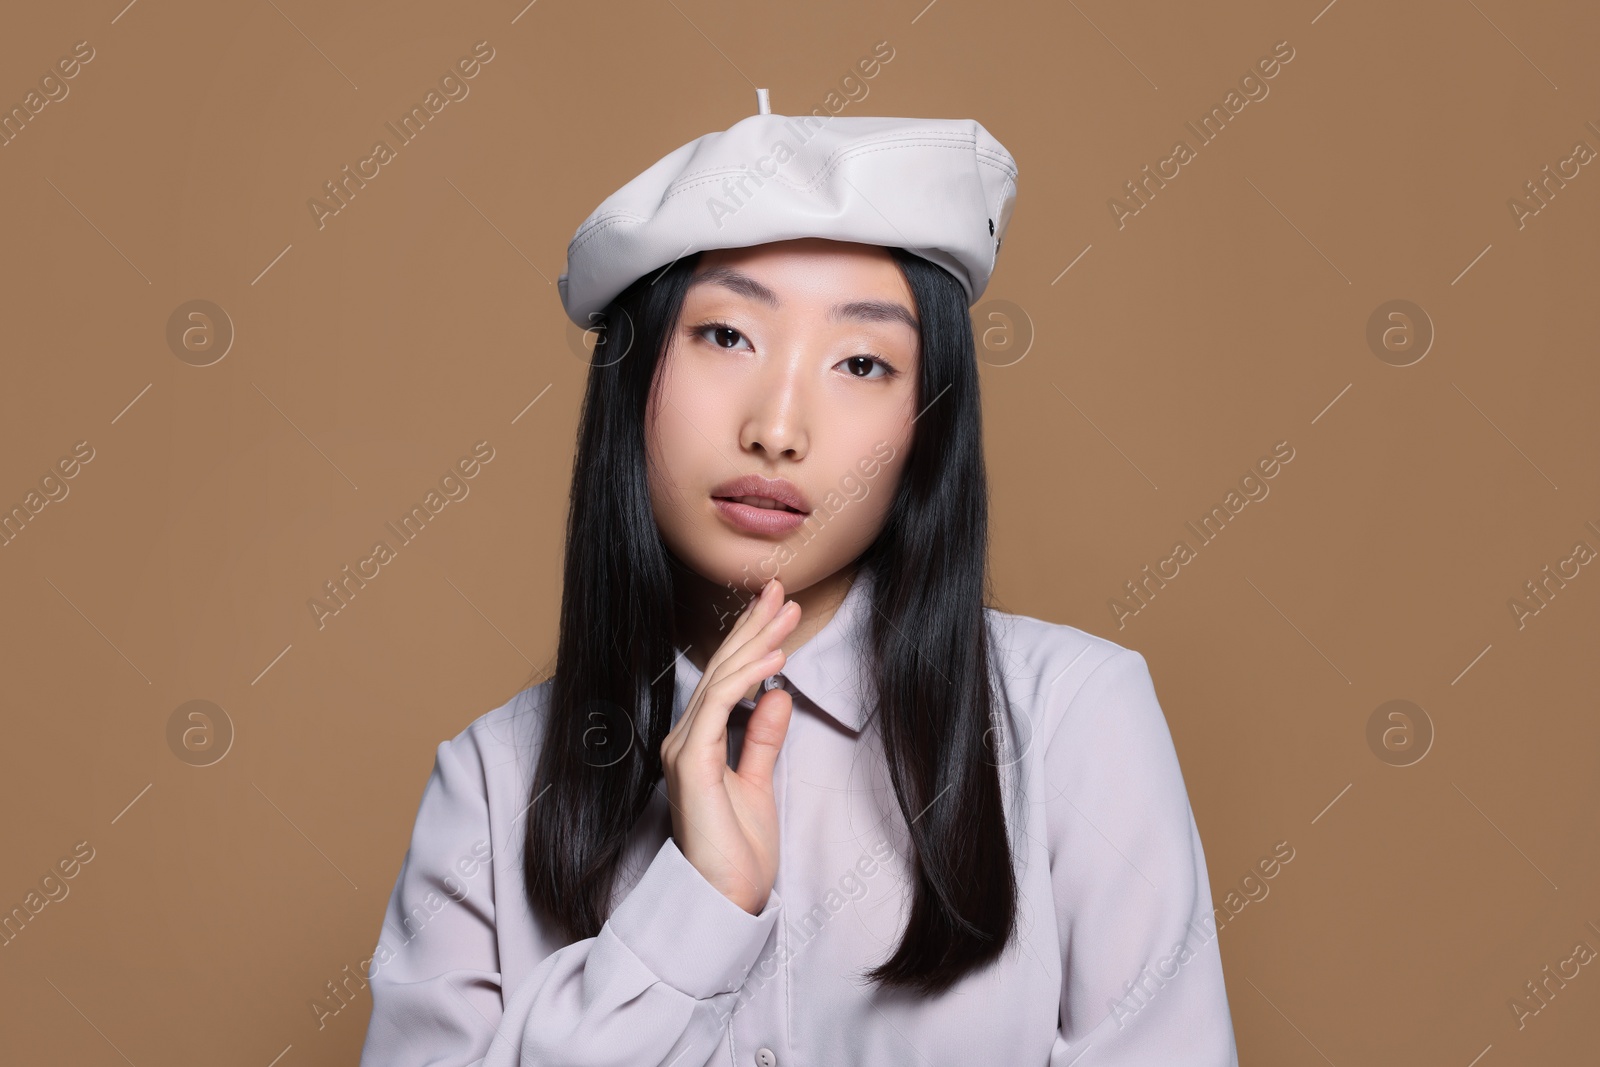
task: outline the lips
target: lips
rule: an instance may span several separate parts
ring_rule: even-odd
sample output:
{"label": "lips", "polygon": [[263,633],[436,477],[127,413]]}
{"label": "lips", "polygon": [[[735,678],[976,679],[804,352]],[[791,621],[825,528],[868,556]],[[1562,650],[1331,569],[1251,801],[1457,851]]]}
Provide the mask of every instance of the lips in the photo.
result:
{"label": "lips", "polygon": [[713,488],[711,495],[716,498],[764,509],[793,513],[808,514],[811,509],[808,501],[796,486],[784,479],[770,479],[754,474],[748,474],[722,483]]}
{"label": "lips", "polygon": [[770,498],[755,496],[743,496],[721,499],[729,499],[735,502],[769,510],[781,510],[791,513],[804,514],[800,510],[788,506]]}

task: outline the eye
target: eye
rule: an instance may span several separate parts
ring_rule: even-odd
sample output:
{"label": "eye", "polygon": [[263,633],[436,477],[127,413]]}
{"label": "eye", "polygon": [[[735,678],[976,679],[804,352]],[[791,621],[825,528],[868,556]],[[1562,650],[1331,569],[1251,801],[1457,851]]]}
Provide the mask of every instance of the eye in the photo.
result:
{"label": "eye", "polygon": [[[869,355],[857,355],[849,357],[841,362],[847,366],[853,376],[867,380],[879,380],[896,376],[899,372],[888,362],[878,357]],[[875,375],[870,373],[874,367],[882,368],[883,373]]]}
{"label": "eye", "polygon": [[710,333],[710,343],[719,348],[726,350],[733,350],[733,344],[728,342],[736,340],[745,340],[742,334],[737,330],[721,322],[707,322],[690,328],[691,335],[697,337],[705,337]]}

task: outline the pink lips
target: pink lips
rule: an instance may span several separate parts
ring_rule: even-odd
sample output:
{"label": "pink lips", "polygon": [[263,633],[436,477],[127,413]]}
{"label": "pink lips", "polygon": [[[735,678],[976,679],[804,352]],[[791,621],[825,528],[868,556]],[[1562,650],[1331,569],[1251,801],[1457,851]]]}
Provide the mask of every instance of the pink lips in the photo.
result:
{"label": "pink lips", "polygon": [[[723,482],[711,490],[714,502],[723,516],[740,529],[757,534],[785,534],[801,526],[810,513],[809,503],[796,486],[784,479],[769,479],[753,473]],[[782,506],[775,508],[740,502],[735,498],[758,498]]]}

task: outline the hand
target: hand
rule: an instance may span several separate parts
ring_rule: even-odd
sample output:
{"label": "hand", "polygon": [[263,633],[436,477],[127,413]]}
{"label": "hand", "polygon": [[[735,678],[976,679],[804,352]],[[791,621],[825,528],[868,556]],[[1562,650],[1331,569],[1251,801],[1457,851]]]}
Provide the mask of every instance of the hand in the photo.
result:
{"label": "hand", "polygon": [[754,684],[780,670],[787,657],[779,646],[800,621],[800,605],[782,600],[782,585],[773,578],[746,608],[711,659],[683,714],[662,742],[661,755],[668,799],[671,803],[673,837],[680,851],[714,887],[751,914],[760,914],[775,882],[779,853],[777,817],[771,772],[789,726],[792,698],[781,687],[762,693],[747,723],[737,771],[728,766],[728,721],[732,708]]}

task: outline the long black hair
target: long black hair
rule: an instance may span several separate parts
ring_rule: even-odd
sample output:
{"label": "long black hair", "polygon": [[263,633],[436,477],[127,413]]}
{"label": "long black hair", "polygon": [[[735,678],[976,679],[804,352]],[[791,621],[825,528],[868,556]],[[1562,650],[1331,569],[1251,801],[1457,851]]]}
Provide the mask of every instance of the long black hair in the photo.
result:
{"label": "long black hair", "polygon": [[[869,647],[861,652],[875,683],[875,717],[889,773],[912,846],[913,900],[904,934],[894,954],[864,975],[870,980],[932,996],[998,958],[1016,930],[1017,890],[993,728],[995,703],[1006,699],[994,668],[984,607],[988,598],[987,486],[981,441],[979,382],[966,293],[948,270],[901,249],[889,248],[918,305],[920,344],[916,433],[883,529],[856,562],[874,572]],[[634,283],[605,308],[587,382],[571,482],[556,663],[526,821],[523,863],[529,904],[570,941],[598,935],[628,839],[662,776],[660,748],[673,720],[675,678],[675,572],[683,567],[664,546],[654,520],[647,479],[646,414],[656,374],[699,258],[698,252]]]}

